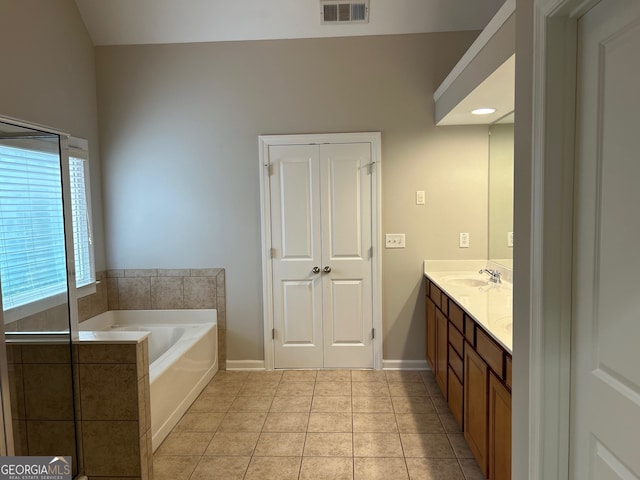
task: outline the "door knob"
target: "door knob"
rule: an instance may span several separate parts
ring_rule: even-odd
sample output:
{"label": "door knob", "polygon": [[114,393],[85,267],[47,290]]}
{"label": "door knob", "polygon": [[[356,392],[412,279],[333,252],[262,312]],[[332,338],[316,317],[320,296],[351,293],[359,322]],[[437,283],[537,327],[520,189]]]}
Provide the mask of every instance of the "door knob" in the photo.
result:
{"label": "door knob", "polygon": [[326,273],[330,273],[331,271],[331,267],[329,266],[325,266],[323,269],[324,272]]}
{"label": "door knob", "polygon": [[314,274],[318,274],[320,272],[320,268],[318,266],[314,266],[312,269],[312,271]]}

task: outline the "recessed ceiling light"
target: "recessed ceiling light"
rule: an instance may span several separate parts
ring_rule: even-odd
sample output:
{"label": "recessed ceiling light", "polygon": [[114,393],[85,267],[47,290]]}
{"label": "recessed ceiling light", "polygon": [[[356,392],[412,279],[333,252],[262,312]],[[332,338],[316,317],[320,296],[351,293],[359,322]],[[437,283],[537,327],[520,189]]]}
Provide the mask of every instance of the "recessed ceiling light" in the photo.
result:
{"label": "recessed ceiling light", "polygon": [[479,108],[472,111],[471,113],[475,115],[486,115],[490,114],[495,113],[496,109],[487,107],[485,108]]}

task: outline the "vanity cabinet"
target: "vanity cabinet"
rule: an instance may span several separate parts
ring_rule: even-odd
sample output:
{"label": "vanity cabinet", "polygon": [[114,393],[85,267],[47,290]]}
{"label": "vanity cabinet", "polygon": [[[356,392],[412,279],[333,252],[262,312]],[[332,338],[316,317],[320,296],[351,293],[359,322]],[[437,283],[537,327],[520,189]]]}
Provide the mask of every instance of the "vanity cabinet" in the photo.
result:
{"label": "vanity cabinet", "polygon": [[[449,369],[448,338],[448,328],[449,322],[442,310],[448,311],[448,299],[435,286],[427,290],[426,307],[426,358],[431,366],[440,389],[446,393],[448,389],[450,376]],[[461,383],[459,397],[462,398]]]}
{"label": "vanity cabinet", "polygon": [[431,281],[427,278],[426,319],[426,357],[433,370],[438,384],[483,473],[488,480],[511,480],[511,355],[500,345],[469,315]]}

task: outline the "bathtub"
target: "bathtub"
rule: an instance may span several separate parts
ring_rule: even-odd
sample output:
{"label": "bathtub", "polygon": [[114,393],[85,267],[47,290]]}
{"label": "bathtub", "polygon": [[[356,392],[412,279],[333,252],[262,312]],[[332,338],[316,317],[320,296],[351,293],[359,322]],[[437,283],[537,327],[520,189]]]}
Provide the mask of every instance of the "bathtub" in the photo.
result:
{"label": "bathtub", "polygon": [[81,331],[147,331],[151,333],[148,339],[152,442],[152,447],[155,451],[203,389],[218,371],[217,332],[217,312],[213,308],[204,310],[124,310],[108,311],[79,324]]}

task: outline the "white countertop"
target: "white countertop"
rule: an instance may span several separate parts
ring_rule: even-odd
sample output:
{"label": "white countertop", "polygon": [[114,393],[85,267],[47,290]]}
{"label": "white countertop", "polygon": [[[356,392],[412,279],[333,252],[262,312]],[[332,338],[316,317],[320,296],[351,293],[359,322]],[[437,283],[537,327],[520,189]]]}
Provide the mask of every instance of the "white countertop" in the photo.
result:
{"label": "white countertop", "polygon": [[[513,341],[512,336],[513,289],[511,283],[503,279],[501,284],[485,283],[488,278],[488,274],[478,274],[479,269],[486,267],[486,261],[428,261],[424,260],[424,275],[430,278],[443,291],[458,304],[488,333],[511,354]],[[462,278],[477,280],[478,286],[464,285],[457,281]]]}

